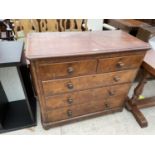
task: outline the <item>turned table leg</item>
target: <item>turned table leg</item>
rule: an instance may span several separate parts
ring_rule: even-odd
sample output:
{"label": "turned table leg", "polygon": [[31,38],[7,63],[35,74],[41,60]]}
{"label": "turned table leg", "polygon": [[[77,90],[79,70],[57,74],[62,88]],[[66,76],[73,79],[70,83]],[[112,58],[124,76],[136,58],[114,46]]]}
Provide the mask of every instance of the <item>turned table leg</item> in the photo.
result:
{"label": "turned table leg", "polygon": [[145,127],[149,124],[148,123],[146,119],[139,109],[137,105],[139,98],[139,97],[142,93],[145,85],[147,82],[147,78],[149,74],[148,73],[145,69],[141,70],[143,71],[142,75],[143,74],[141,79],[140,80],[139,84],[137,86],[134,90],[134,92],[132,98],[127,100],[126,106],[127,110],[131,111],[137,121],[141,127]]}

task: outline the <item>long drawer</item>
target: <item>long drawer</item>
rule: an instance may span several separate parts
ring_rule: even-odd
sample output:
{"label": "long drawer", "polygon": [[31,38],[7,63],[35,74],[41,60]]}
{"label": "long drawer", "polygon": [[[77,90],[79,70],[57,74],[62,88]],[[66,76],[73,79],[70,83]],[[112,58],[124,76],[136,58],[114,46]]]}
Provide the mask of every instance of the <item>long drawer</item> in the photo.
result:
{"label": "long drawer", "polygon": [[135,70],[130,70],[115,72],[108,73],[102,74],[89,75],[85,76],[71,78],[65,79],[52,80],[48,81],[44,81],[42,82],[44,94],[45,96],[49,96],[62,93],[66,93],[75,91],[79,90],[83,90],[97,87],[106,86],[117,84],[126,83],[132,82],[136,75],[137,71],[137,69],[133,69]]}
{"label": "long drawer", "polygon": [[98,63],[97,73],[103,73],[107,72],[116,71],[127,69],[138,68],[140,65],[143,59],[144,55],[131,55],[131,56],[115,57],[115,58],[99,59],[99,65]]}
{"label": "long drawer", "polygon": [[49,97],[46,98],[46,105],[47,111],[49,111],[53,109],[60,108],[68,106],[76,105],[80,103],[81,104],[86,104],[90,102],[91,101],[102,101],[106,99],[107,98],[114,97],[120,95],[127,94],[127,93],[129,89],[131,84],[129,83],[125,84],[124,84],[107,87],[103,87],[99,88],[86,90],[82,91],[69,93],[58,95],[53,96]]}
{"label": "long drawer", "polygon": [[97,64],[97,60],[84,60],[82,61],[65,62],[59,63],[43,64],[39,65],[39,76],[41,80],[48,80],[60,78],[64,78],[77,76],[93,74],[96,73]]}
{"label": "long drawer", "polygon": [[125,95],[121,96],[113,97],[115,98],[109,98],[108,100],[92,101],[88,102],[90,103],[84,104],[80,104],[69,107],[61,108],[53,110],[54,111],[47,112],[47,118],[48,122],[52,122],[64,120],[72,118],[79,116],[85,115],[90,113],[102,111],[109,110],[114,109],[112,108],[122,107],[124,103],[125,99]]}

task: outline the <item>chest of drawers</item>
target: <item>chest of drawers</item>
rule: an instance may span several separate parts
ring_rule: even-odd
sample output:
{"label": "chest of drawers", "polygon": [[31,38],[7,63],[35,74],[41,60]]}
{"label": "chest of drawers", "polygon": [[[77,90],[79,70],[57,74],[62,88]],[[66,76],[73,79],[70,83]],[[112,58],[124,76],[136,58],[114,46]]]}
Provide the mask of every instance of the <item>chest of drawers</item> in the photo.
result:
{"label": "chest of drawers", "polygon": [[129,89],[137,73],[139,67],[142,61],[146,51],[149,47],[148,44],[137,39],[122,31],[117,31],[95,32],[75,32],[33,33],[27,36],[27,41],[26,56],[30,61],[32,79],[40,105],[42,124],[45,129],[56,126],[90,117],[97,116],[118,111],[122,111]]}

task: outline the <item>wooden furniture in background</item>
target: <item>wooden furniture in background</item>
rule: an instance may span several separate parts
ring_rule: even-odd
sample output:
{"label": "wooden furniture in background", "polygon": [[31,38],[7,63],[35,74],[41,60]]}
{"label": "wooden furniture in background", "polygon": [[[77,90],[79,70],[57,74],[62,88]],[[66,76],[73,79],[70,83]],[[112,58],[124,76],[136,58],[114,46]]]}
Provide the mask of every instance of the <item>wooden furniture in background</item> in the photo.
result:
{"label": "wooden furniture in background", "polygon": [[88,29],[87,26],[87,20],[85,19],[15,19],[14,21],[13,19],[14,25],[14,29],[15,35],[17,39],[21,38],[25,38],[26,37],[28,33],[33,32],[51,32],[74,31],[86,31]]}
{"label": "wooden furniture in background", "polygon": [[58,19],[60,20],[54,19],[42,19],[37,21],[39,21],[40,32],[56,32],[61,31],[59,32],[68,31],[84,31],[84,27],[86,27],[86,20],[82,19]]}
{"label": "wooden furniture in background", "polygon": [[85,19],[65,19],[64,22],[64,31],[84,31],[88,30],[87,25],[87,20]]}
{"label": "wooden furniture in background", "polygon": [[150,25],[148,25],[140,27],[136,36],[138,38],[146,42],[148,42],[151,37],[155,36],[155,27],[154,27]]}
{"label": "wooden furniture in background", "polygon": [[155,19],[135,19],[143,22],[144,22],[152,26],[155,26]]}
{"label": "wooden furniture in background", "polygon": [[86,31],[88,30],[87,25],[87,19],[59,19],[57,20],[58,26],[58,31],[62,32],[65,31]]}
{"label": "wooden furniture in background", "polygon": [[147,43],[139,40],[122,31],[116,31],[80,32],[44,33],[33,33],[28,36],[27,41],[26,57],[31,61],[31,73],[40,104],[42,124],[45,129],[56,126],[90,117],[101,115],[118,111],[122,111],[130,87],[137,73],[146,51],[149,47]]}
{"label": "wooden furniture in background", "polygon": [[59,31],[58,27],[58,23],[56,19],[40,19],[39,21],[38,19],[40,30],[40,32],[48,32],[46,31],[51,32],[58,32]]}
{"label": "wooden furniture in background", "polygon": [[148,126],[148,123],[146,119],[139,109],[143,108],[152,107],[150,106],[155,106],[155,96],[153,97],[148,98],[140,100],[139,101],[139,96],[142,94],[144,87],[147,82],[147,78],[151,75],[151,76],[155,77],[155,51],[151,50],[149,51],[148,51],[143,61],[142,66],[143,71],[143,75],[137,86],[134,91],[134,93],[131,99],[129,99],[126,105],[127,109],[132,112],[135,118],[141,127],[145,127]]}
{"label": "wooden furniture in background", "polygon": [[118,29],[124,30],[125,31],[134,36],[136,36],[137,33],[139,28],[140,27],[144,25],[148,25],[145,23],[137,20],[129,19],[110,19],[106,20],[107,23],[108,24],[117,28]]}
{"label": "wooden furniture in background", "polygon": [[23,42],[19,41],[4,41],[0,42],[0,67],[16,67],[17,69],[24,93],[25,97],[25,99],[16,101],[9,102],[3,88],[3,84],[0,80],[0,133],[19,129],[34,126],[36,125],[36,100],[34,97],[34,95],[30,78],[29,70],[25,62],[23,50]]}
{"label": "wooden furniture in background", "polygon": [[39,32],[39,28],[38,21],[35,19],[15,19],[14,21],[13,19],[14,25],[14,30],[16,38],[17,39],[21,38],[25,38],[26,37],[28,33],[33,32]]}

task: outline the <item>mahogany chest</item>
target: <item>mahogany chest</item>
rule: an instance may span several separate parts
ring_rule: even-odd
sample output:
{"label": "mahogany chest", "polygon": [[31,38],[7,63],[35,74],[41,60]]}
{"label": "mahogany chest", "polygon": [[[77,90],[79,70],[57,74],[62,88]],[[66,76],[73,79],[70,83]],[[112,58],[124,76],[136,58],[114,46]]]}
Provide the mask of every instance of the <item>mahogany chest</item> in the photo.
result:
{"label": "mahogany chest", "polygon": [[26,56],[30,61],[31,72],[34,86],[40,105],[42,124],[45,129],[90,117],[97,116],[118,111],[122,111],[130,87],[134,79],[141,64],[147,49],[149,49],[149,45],[146,43],[120,30],[108,31],[84,32],[62,32],[40,33],[30,33],[27,38]]}

